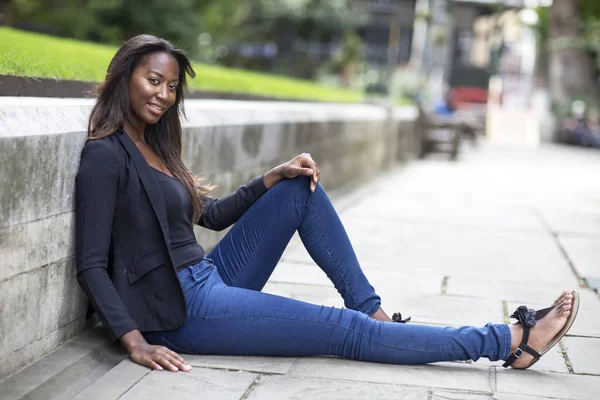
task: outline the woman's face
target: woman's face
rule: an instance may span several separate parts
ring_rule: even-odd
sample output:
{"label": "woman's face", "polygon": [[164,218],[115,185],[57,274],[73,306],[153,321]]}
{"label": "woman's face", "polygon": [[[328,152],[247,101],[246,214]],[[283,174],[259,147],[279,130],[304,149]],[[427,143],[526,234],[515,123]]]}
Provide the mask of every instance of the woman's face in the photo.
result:
{"label": "woman's face", "polygon": [[175,103],[177,88],[179,84],[179,68],[175,59],[170,55],[166,53],[154,53],[149,56],[143,61],[136,66],[129,81],[129,100],[133,118],[137,124],[153,124],[157,123],[164,113]]}

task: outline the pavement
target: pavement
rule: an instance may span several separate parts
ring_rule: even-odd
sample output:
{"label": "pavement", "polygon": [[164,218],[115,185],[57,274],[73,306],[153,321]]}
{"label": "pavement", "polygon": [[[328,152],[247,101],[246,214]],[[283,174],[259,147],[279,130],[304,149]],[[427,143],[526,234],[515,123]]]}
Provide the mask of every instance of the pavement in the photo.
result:
{"label": "pavement", "polygon": [[[529,149],[483,142],[477,149],[466,146],[457,162],[448,161],[446,156],[433,155],[422,161],[414,161],[333,198],[368,278],[382,297],[384,310],[412,316],[412,322],[456,326],[508,321],[508,314],[521,303],[535,308],[549,305],[563,288],[577,288],[581,294],[580,314],[568,335],[527,372],[501,368],[501,364],[482,360],[475,362],[449,362],[418,366],[388,365],[344,360],[333,357],[284,358],[270,357],[185,356],[194,369],[189,373],[152,372],[129,361],[120,346],[109,345],[99,328],[89,330],[26,369],[0,383],[0,398],[155,399],[349,399],[486,400],[600,399],[600,296],[589,287],[600,286],[600,186],[597,179],[600,168],[600,151],[550,145]],[[337,292],[295,237],[264,291],[319,304],[343,306]]]}

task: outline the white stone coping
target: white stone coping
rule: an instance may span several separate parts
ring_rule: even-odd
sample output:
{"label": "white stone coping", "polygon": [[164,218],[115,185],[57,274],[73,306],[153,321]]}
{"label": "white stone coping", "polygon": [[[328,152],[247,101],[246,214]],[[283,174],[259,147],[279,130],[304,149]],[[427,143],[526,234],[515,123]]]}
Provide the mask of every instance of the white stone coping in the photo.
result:
{"label": "white stone coping", "polygon": [[[343,121],[381,121],[388,117],[387,110],[381,106],[362,104],[319,103],[219,100],[190,99],[185,102],[186,117],[183,121],[184,128],[190,127],[289,123]],[[88,117],[95,99],[63,98],[5,97],[0,97],[0,137],[13,137],[56,134],[71,132],[86,132]],[[416,109],[412,107],[396,107],[391,115],[396,120],[416,118]]]}

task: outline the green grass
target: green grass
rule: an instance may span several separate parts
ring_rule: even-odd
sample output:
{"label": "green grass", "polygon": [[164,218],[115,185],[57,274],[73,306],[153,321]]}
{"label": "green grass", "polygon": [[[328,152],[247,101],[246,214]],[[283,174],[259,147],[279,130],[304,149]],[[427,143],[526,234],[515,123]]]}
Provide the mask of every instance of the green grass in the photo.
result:
{"label": "green grass", "polygon": [[[104,79],[107,66],[117,49],[116,47],[60,38],[20,31],[10,28],[0,27],[0,74],[33,77],[99,82]],[[196,78],[189,82],[189,90],[200,90],[249,94],[266,96],[284,99],[299,99],[320,101],[359,102],[363,97],[361,93],[345,89],[322,86],[310,81],[233,69],[212,65],[194,63]]]}

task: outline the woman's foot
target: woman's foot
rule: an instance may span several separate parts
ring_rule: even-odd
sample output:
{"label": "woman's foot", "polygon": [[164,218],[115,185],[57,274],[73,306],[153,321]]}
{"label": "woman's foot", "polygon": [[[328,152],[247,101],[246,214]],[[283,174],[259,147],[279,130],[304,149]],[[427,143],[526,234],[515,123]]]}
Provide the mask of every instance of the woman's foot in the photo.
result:
{"label": "woman's foot", "polygon": [[380,307],[375,313],[371,315],[371,319],[372,318],[379,321],[389,322],[393,322],[393,320],[386,314],[384,310]]}
{"label": "woman's foot", "polygon": [[[554,302],[554,308],[545,316],[537,321],[536,325],[531,329],[528,344],[530,347],[539,352],[543,348],[559,333],[565,324],[571,312],[572,307],[573,295],[568,291],[563,291],[559,297]],[[511,355],[517,349],[521,342],[523,330],[519,323],[510,325],[512,337]],[[523,353],[511,366],[514,368],[525,368],[529,366],[534,357],[524,351]]]}

